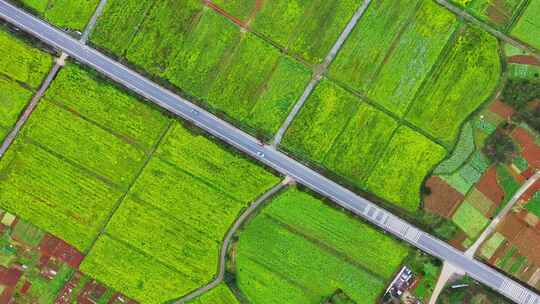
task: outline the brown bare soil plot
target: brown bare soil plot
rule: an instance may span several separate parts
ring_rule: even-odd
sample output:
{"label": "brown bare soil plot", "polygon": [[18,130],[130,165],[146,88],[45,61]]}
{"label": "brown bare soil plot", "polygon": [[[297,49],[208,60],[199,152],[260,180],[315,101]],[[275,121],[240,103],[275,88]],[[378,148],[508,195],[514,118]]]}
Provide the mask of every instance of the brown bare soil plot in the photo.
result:
{"label": "brown bare soil plot", "polygon": [[424,198],[424,205],[425,209],[431,212],[443,216],[441,217],[449,218],[452,216],[459,203],[463,201],[464,196],[460,193],[450,186],[444,181],[438,177],[430,177],[426,183],[426,186],[430,188],[431,193]]}
{"label": "brown bare soil plot", "polygon": [[496,168],[493,166],[487,170],[476,185],[476,188],[494,203],[495,206],[499,206],[504,198],[504,192],[497,182],[497,175]]}

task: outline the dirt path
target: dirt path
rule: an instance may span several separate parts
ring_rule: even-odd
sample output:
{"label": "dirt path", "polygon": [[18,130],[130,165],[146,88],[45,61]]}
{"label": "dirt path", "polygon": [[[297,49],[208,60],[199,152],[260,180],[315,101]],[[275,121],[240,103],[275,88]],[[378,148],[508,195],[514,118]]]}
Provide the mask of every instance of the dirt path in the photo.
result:
{"label": "dirt path", "polygon": [[303,93],[296,103],[286,119],[274,137],[271,145],[275,147],[279,145],[286,131],[303,106],[307,99],[321,79],[330,64],[334,59],[356,25],[367,9],[372,0],[364,0],[363,4],[359,7],[345,28],[340,35],[321,65],[315,68],[313,76]]}
{"label": "dirt path", "polygon": [[250,216],[257,210],[260,205],[272,196],[292,182],[292,180],[287,177],[283,181],[266,192],[261,196],[246,209],[236,220],[225,236],[224,241],[220,250],[219,265],[219,270],[217,276],[209,283],[199,288],[185,296],[174,302],[176,304],[182,304],[194,299],[207,292],[221,283],[224,279],[226,263],[227,252],[233,237],[237,231]]}
{"label": "dirt path", "polygon": [[104,8],[106,4],[107,0],[100,0],[100,1],[90,20],[85,28],[85,29],[80,39],[80,41],[84,44],[86,44],[91,33],[96,24],[97,20],[103,11]]}
{"label": "dirt path", "polygon": [[68,57],[66,53],[62,53],[60,57],[55,60],[55,63],[47,76],[36,93],[35,93],[22,114],[19,118],[15,125],[7,136],[2,143],[0,147],[0,157],[1,159],[13,142],[28,119],[37,106],[43,95],[53,80],[56,76],[61,67],[65,64],[65,61]]}

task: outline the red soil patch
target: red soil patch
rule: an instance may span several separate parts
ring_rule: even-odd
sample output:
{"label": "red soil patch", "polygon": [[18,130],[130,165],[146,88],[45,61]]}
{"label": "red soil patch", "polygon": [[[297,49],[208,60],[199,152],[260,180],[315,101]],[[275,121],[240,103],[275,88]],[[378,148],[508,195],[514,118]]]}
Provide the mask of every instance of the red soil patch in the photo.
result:
{"label": "red soil patch", "polygon": [[536,265],[540,265],[540,233],[533,228],[528,228],[518,235],[518,236],[513,242],[519,250],[521,254],[525,256]]}
{"label": "red soil patch", "polygon": [[463,245],[463,242],[467,239],[467,235],[461,231],[455,235],[454,238],[447,242],[449,243],[449,244],[459,250],[463,251],[466,249]]}
{"label": "red soil patch", "polygon": [[461,201],[462,203],[464,196],[460,193],[450,186],[444,181],[438,177],[430,177],[426,183],[426,186],[430,188],[431,194],[427,195],[424,199],[424,205],[425,209],[431,212],[443,216],[441,217],[450,218],[458,206]]}
{"label": "red soil patch", "polygon": [[504,192],[497,182],[497,176],[496,167],[492,166],[487,170],[476,185],[476,188],[488,198],[493,202],[495,207],[500,205],[503,200],[505,195]]}
{"label": "red soil patch", "polygon": [[9,269],[4,267],[0,267],[0,284],[8,286],[15,286],[17,283],[22,274],[20,270],[12,268]]}
{"label": "red soil patch", "polygon": [[501,258],[504,254],[509,245],[507,241],[500,246],[498,247],[493,255],[489,260],[488,262],[493,265],[495,265],[495,264],[499,258]]}
{"label": "red soil patch", "polygon": [[82,276],[80,272],[76,272],[68,282],[66,283],[56,299],[54,303],[57,304],[71,304],[72,302],[71,303],[72,294],[75,288],[78,284]]}
{"label": "red soil patch", "polygon": [[26,294],[30,288],[31,287],[31,283],[29,281],[25,281],[25,282],[21,289],[20,288],[20,293],[22,294]]}
{"label": "red soil patch", "polygon": [[530,200],[535,193],[540,190],[540,180],[538,180],[533,184],[532,184],[522,196],[521,199],[525,200],[526,201]]}
{"label": "red soil patch", "polygon": [[540,60],[532,56],[528,55],[515,55],[510,57],[509,56],[508,61],[509,63],[513,63],[529,65],[539,65],[540,67]]}
{"label": "red soil patch", "polygon": [[509,119],[514,113],[514,109],[506,104],[499,100],[498,100],[490,104],[489,110],[505,119]]}
{"label": "red soil patch", "polygon": [[78,268],[84,257],[84,255],[80,252],[65,242],[49,234],[47,234],[43,239],[39,247],[39,248],[43,255],[54,257],[68,264],[71,268],[78,269]]}
{"label": "red soil patch", "polygon": [[[107,304],[126,304],[125,300],[126,298],[122,295],[119,293],[117,293],[113,295]],[[137,304],[139,303],[133,300],[129,300],[128,299],[127,304]]]}
{"label": "red soil patch", "polygon": [[530,166],[535,168],[540,169],[540,147],[535,144],[534,138],[529,132],[522,128],[516,128],[512,133],[513,138],[519,145],[522,149],[522,156],[526,159]]}
{"label": "red soil patch", "polygon": [[521,173],[521,174],[524,178],[528,179],[534,175],[535,171],[535,169],[531,167],[528,167],[526,170]]}
{"label": "red soil patch", "polygon": [[523,231],[528,228],[527,227],[526,223],[521,220],[518,216],[512,213],[508,213],[510,214],[506,215],[499,225],[498,224],[497,230],[502,234],[509,240],[513,240]]}
{"label": "red soil patch", "polygon": [[104,294],[107,290],[107,288],[100,284],[96,282],[88,282],[84,287],[77,297],[78,303],[81,304],[95,304],[95,301],[100,299]]}
{"label": "red soil patch", "polygon": [[203,3],[207,6],[225,17],[230,20],[234,23],[243,28],[247,27],[246,26],[245,22],[233,16],[220,7],[215,4],[211,1],[207,0],[204,0]]}

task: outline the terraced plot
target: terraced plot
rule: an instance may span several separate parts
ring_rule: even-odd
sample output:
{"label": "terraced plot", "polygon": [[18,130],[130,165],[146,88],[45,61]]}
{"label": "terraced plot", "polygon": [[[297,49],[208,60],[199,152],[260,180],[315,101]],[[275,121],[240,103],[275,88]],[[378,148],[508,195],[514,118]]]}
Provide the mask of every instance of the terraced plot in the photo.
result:
{"label": "terraced plot", "polygon": [[521,0],[451,0],[456,4],[464,8],[478,18],[502,30],[506,29],[511,25],[514,18],[525,1]]}
{"label": "terraced plot", "polygon": [[513,28],[511,34],[523,41],[536,48],[540,50],[540,22],[538,17],[540,14],[540,3],[537,1],[530,1],[526,9],[521,17],[517,22]]}
{"label": "terraced plot", "polygon": [[[294,103],[301,94],[310,77],[309,71],[299,63],[284,55],[277,49],[254,35],[240,32],[239,28],[224,17],[206,7],[199,1],[191,1],[179,3],[175,1],[145,2],[138,3],[114,0],[109,2],[92,38],[97,43],[121,57],[124,53],[128,60],[154,75],[162,77],[177,87],[183,92],[202,102],[210,110],[224,115],[252,133],[258,133],[269,138],[279,127]],[[125,6],[128,11],[138,12],[143,16],[146,11],[146,16],[137,22],[118,19],[117,14],[122,14]],[[111,40],[118,28],[125,29],[119,37],[125,40],[121,41],[116,37]]]}
{"label": "terraced plot", "polygon": [[[157,111],[122,93],[116,88],[73,66],[68,66],[57,77],[45,98],[30,118],[13,146],[1,161],[0,205],[11,212],[17,214],[70,243],[82,252],[86,250],[118,201],[144,163],[147,153],[141,144],[158,138],[168,124],[168,119]],[[121,133],[137,123],[140,133],[133,132],[129,141]],[[119,117],[110,116],[109,109],[130,114]],[[96,93],[101,91],[111,93],[101,95]],[[72,90],[77,84],[80,89]]]}
{"label": "terraced plot", "polygon": [[19,0],[23,5],[53,24],[61,28],[67,28],[82,31],[90,19],[100,0]]}
{"label": "terraced plot", "polygon": [[[272,200],[268,206],[239,233],[236,261],[237,284],[245,297],[252,303],[319,303],[340,289],[352,299],[360,303],[373,303],[383,290],[387,281],[398,268],[408,252],[408,248],[352,217],[333,209],[309,194],[295,189],[289,189]],[[365,250],[357,250],[360,244]]]}
{"label": "terraced plot", "polygon": [[[81,267],[84,271],[130,296],[144,302],[162,302],[176,298],[211,280],[217,271],[219,248],[226,231],[244,207],[258,196],[278,182],[278,178],[246,160],[225,150],[202,135],[193,134],[179,123],[175,123],[164,139],[156,152],[135,183],[106,228],[106,237],[100,237],[105,247],[125,246],[123,250],[131,252],[124,258],[118,256],[117,261],[110,261],[100,253],[100,249],[93,249]],[[131,254],[143,257],[147,260],[138,272],[117,273],[118,265],[127,265]],[[176,284],[176,289],[156,288],[158,280],[168,280],[170,276]],[[160,278],[157,272],[146,273],[153,267],[173,272],[168,276]]]}

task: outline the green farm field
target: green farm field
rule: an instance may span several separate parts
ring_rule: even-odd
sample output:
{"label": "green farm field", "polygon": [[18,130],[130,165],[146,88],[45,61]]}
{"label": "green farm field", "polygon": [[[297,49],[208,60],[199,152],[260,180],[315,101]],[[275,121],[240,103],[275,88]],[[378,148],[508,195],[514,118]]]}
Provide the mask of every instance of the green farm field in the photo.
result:
{"label": "green farm field", "polygon": [[52,64],[52,57],[48,54],[32,46],[23,40],[12,35],[4,27],[0,27],[0,49],[5,50],[11,50],[8,52],[2,52],[2,56],[0,56],[0,73],[12,80],[25,84],[32,89],[37,89],[48,72]]}
{"label": "green farm field", "polygon": [[[179,297],[211,280],[217,271],[219,249],[223,238],[229,227],[242,210],[258,196],[279,182],[279,179],[253,163],[224,149],[201,134],[194,134],[180,123],[175,123],[165,136],[155,153],[108,224],[105,230],[107,237],[100,237],[107,247],[109,243],[121,243],[133,254],[144,256],[149,260],[147,264],[149,268],[143,267],[139,273],[126,272],[122,275],[115,273],[118,265],[129,264],[129,255],[116,262],[108,260],[93,248],[81,268],[86,272],[116,289],[122,290],[129,296],[144,302],[153,301],[161,302]],[[179,284],[174,292],[154,288],[154,281],[159,277],[157,273],[147,274],[152,264],[172,271],[173,280]],[[133,275],[140,279],[141,283],[134,282],[128,277]]]}
{"label": "green farm field", "polygon": [[538,17],[540,14],[540,3],[537,1],[530,1],[525,11],[512,29],[511,34],[516,37],[534,47],[540,50],[540,21]]}
{"label": "green farm field", "polygon": [[424,178],[431,169],[444,158],[447,152],[444,148],[418,133],[402,125],[395,133],[384,153],[378,161],[367,181],[367,187],[370,191],[383,198],[410,212],[416,211],[420,202],[420,188],[424,180]]}
{"label": "green farm field", "polygon": [[44,79],[52,63],[52,59],[50,55],[38,49],[33,47],[26,41],[8,32],[7,28],[0,26],[0,49],[9,51],[3,51],[0,57],[0,138],[2,141],[10,131],[27,104],[31,99],[36,89],[40,86],[42,79]]}
{"label": "green farm field", "polygon": [[[169,119],[156,110],[136,100],[105,81],[96,79],[76,66],[70,65],[61,71],[46,95],[25,125],[15,143],[1,160],[0,205],[5,209],[16,214],[61,238],[82,251],[86,251],[118,201],[143,165],[147,154],[142,143],[151,146],[165,130],[169,123]],[[116,111],[125,113],[119,116],[111,116]],[[74,90],[75,84],[80,85],[78,90]],[[129,139],[122,132],[129,134]],[[134,125],[138,127],[129,129]]]}
{"label": "green farm field", "polygon": [[502,69],[498,51],[498,41],[492,36],[476,27],[467,27],[462,29],[448,53],[420,92],[407,114],[406,119],[444,143],[447,147],[451,147],[457,139],[460,127],[467,117],[491,96],[499,84]]}
{"label": "green farm field", "polygon": [[197,298],[187,303],[190,304],[239,304],[239,302],[229,288],[223,283],[216,287]]}
{"label": "green farm field", "polygon": [[[362,303],[373,303],[383,290],[387,282],[399,267],[408,252],[406,247],[354,218],[330,207],[311,195],[293,188],[286,191],[273,199],[268,206],[239,233],[239,240],[236,252],[236,267],[237,283],[240,290],[249,301],[255,303],[318,303],[340,289],[352,299]],[[365,250],[358,251],[358,244],[363,244]]]}
{"label": "green farm field", "polygon": [[19,115],[30,100],[33,93],[16,82],[6,78],[0,75],[0,105],[1,103],[0,112],[0,140],[3,140],[11,128],[16,122]]}
{"label": "green farm field", "polygon": [[263,35],[275,43],[286,49],[288,53],[302,58],[311,64],[317,64],[321,63],[358,7],[361,3],[350,0],[336,1],[327,1],[323,0],[307,1],[295,0],[282,2],[278,1],[241,0],[237,1],[218,0],[212,2],[217,6],[242,23],[247,24],[250,29]]}
{"label": "green farm field", "polygon": [[446,150],[421,134],[405,126],[398,127],[399,123],[383,112],[378,110],[330,81],[323,80],[315,90],[285,135],[283,145],[288,151],[301,158],[306,159],[339,175],[349,183],[361,189],[369,191],[408,211],[413,212],[418,208],[420,201],[420,188],[426,174],[446,156]]}
{"label": "green farm field", "polygon": [[19,0],[25,7],[30,9],[56,26],[63,28],[67,28],[82,31],[91,17],[99,2],[99,0]]}
{"label": "green farm field", "polygon": [[[211,111],[221,114],[251,132],[270,138],[277,130],[310,79],[310,73],[308,69],[293,59],[284,55],[276,48],[250,33],[241,33],[238,27],[222,16],[196,1],[181,3],[166,0],[152,5],[147,2],[138,3],[114,1],[109,1],[92,37],[93,42],[119,56],[125,56],[132,63],[152,74],[163,78],[189,96],[193,96]],[[147,16],[137,21],[121,19],[115,16],[123,13],[124,7],[131,11],[140,13]],[[118,28],[125,29],[118,39],[115,35]]]}
{"label": "green farm field", "polygon": [[360,187],[364,187],[364,180],[368,175],[372,167],[390,139],[397,123],[387,115],[363,102],[355,96],[329,81],[324,80],[315,90],[287,132],[283,144],[289,150],[297,155],[306,157],[320,165],[324,166],[347,178],[350,182]]}
{"label": "green farm field", "polygon": [[[393,42],[398,36],[401,28],[409,24],[410,20],[418,6],[420,2],[416,0],[411,1],[407,0],[384,0],[373,2],[369,7],[355,28],[330,67],[329,74],[331,77],[359,91],[366,92],[371,82],[371,79],[375,77],[380,67],[384,62],[387,51],[392,46]],[[357,54],[363,54],[359,57]]]}

